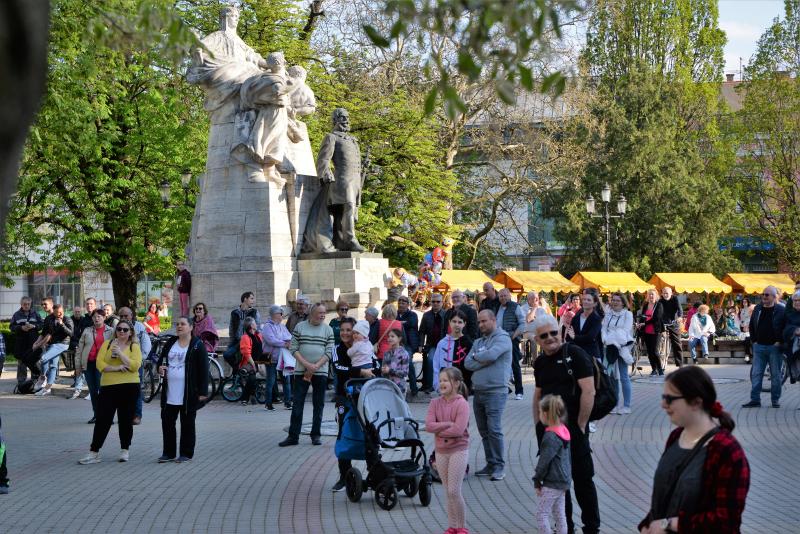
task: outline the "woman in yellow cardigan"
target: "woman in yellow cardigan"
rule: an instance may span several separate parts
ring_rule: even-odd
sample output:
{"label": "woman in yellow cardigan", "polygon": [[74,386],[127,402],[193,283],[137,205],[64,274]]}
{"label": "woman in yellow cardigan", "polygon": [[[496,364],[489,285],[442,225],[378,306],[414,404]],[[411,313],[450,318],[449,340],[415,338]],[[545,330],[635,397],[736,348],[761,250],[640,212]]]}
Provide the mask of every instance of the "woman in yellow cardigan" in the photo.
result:
{"label": "woman in yellow cardigan", "polygon": [[118,461],[126,463],[129,459],[129,448],[133,433],[133,419],[140,388],[138,370],[142,362],[141,350],[131,323],[122,319],[115,327],[115,335],[113,339],[105,341],[98,352],[96,363],[97,369],[101,372],[100,391],[97,403],[97,412],[90,453],[79,461],[80,464],[92,464],[101,462],[99,452],[109,432],[115,413],[117,414],[121,451]]}

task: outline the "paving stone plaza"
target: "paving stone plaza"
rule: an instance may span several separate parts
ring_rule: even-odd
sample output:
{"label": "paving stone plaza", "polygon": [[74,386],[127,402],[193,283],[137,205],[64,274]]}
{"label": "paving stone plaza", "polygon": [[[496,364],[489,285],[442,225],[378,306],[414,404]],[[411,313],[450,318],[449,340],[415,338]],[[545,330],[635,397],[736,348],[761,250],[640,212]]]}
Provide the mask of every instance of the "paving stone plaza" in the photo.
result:
{"label": "paving stone plaza", "polygon": [[[338,476],[332,437],[323,436],[323,446],[313,448],[307,435],[297,447],[277,448],[289,421],[289,412],[281,409],[269,413],[259,406],[246,407],[215,399],[197,417],[198,444],[195,459],[187,464],[156,464],[161,451],[161,431],[158,404],[145,405],[143,424],[135,427],[130,463],[117,463],[118,440],[114,426],[103,450],[104,462],[83,467],[76,462],[88,449],[92,427],[86,423],[92,412],[89,401],[64,399],[72,390],[64,386],[51,397],[12,396],[14,367],[7,367],[0,382],[0,409],[8,447],[11,493],[0,497],[0,515],[4,532],[167,533],[439,533],[447,529],[443,491],[436,483],[430,508],[402,495],[396,508],[388,512],[379,509],[368,491],[359,503],[349,503],[345,494],[329,491]],[[800,409],[800,387],[786,384],[780,408],[740,409],[749,396],[748,365],[707,366],[717,383],[720,400],[738,422],[735,434],[747,452],[753,473],[741,532],[763,534],[800,532],[800,508],[796,501],[800,478]],[[648,508],[653,472],[671,426],[659,406],[661,384],[638,376],[634,381],[633,415],[605,417],[591,437],[604,533],[631,533]],[[508,400],[503,423],[507,458],[506,479],[497,483],[470,475],[464,485],[470,532],[489,534],[535,532],[532,474],[537,450],[531,417],[532,374],[527,373],[525,401]],[[473,420],[470,469],[483,466],[483,453]],[[416,418],[424,419],[427,404],[411,403]],[[333,420],[333,404],[326,403],[324,420]],[[310,422],[311,406],[305,409],[306,422]],[[423,436],[432,451],[431,434]]]}

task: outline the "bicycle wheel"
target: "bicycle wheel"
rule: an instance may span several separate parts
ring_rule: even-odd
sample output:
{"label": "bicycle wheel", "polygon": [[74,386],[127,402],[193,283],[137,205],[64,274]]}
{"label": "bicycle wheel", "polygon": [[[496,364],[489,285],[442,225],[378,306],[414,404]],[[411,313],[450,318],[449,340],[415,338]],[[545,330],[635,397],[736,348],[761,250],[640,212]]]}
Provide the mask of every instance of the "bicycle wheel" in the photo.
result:
{"label": "bicycle wheel", "polygon": [[257,379],[256,382],[255,392],[254,395],[257,403],[262,404],[266,403],[266,379]]}
{"label": "bicycle wheel", "polygon": [[[771,390],[772,378],[769,365],[767,365],[763,375],[761,388],[762,392],[770,392]],[[788,378],[789,370],[786,362],[786,358],[782,358],[779,374],[779,378],[782,384],[784,384]],[[750,374],[752,381],[753,370],[752,365]]]}
{"label": "bicycle wheel", "polygon": [[210,356],[209,358],[208,397],[208,401],[212,400],[219,390],[224,374],[222,367],[216,359]]}
{"label": "bicycle wheel", "polygon": [[244,388],[238,373],[235,373],[232,377],[224,381],[221,388],[221,394],[224,399],[229,402],[237,402],[242,399],[244,392]]}
{"label": "bicycle wheel", "polygon": [[660,361],[662,370],[666,370],[669,359],[671,348],[669,340],[669,334],[665,332],[661,334],[657,351]]}
{"label": "bicycle wheel", "polygon": [[146,361],[143,371],[143,377],[141,385],[144,403],[150,403],[158,392],[160,384],[158,382],[158,377],[155,368],[155,366],[152,362]]}

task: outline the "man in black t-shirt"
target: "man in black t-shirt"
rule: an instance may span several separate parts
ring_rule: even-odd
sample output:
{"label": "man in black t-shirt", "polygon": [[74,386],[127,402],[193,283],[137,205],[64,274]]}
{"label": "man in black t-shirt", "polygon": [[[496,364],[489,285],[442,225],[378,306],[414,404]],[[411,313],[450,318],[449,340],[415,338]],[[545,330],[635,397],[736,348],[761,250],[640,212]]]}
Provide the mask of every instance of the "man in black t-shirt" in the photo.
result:
{"label": "man in black t-shirt", "polygon": [[[539,403],[542,397],[549,394],[561,395],[567,408],[567,425],[571,438],[572,475],[576,499],[580,507],[584,533],[599,533],[600,519],[597,492],[593,480],[594,469],[587,428],[595,397],[594,374],[594,364],[590,356],[575,344],[562,344],[558,323],[551,315],[540,314],[533,323],[536,341],[542,351],[542,355],[536,359],[534,366],[535,386],[533,405],[533,415],[536,426],[537,440],[540,444],[545,428],[539,420]],[[571,497],[567,492],[565,509],[569,532],[574,532]]]}

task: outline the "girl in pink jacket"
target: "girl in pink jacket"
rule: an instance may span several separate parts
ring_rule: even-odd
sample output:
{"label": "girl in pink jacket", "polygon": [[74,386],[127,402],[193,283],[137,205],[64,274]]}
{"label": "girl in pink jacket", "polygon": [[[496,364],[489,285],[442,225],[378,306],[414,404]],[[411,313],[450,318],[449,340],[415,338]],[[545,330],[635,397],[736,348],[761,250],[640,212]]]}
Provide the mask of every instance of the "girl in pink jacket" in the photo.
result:
{"label": "girl in pink jacket", "polygon": [[465,527],[465,503],[462,493],[462,484],[468,463],[469,434],[468,430],[470,409],[467,400],[467,391],[460,369],[453,367],[441,369],[439,377],[439,389],[441,396],[431,401],[425,422],[425,430],[435,434],[436,466],[446,492],[448,520],[449,527],[444,534],[469,534]]}

